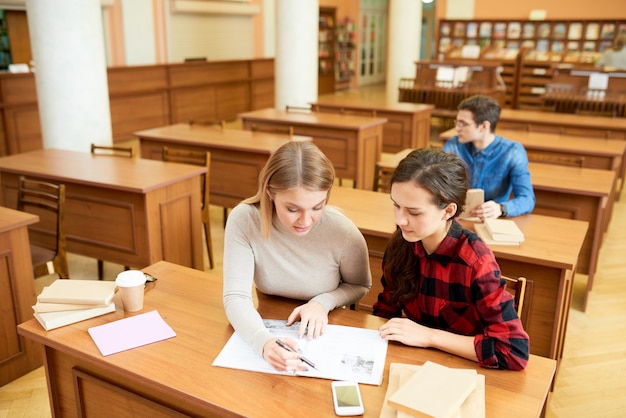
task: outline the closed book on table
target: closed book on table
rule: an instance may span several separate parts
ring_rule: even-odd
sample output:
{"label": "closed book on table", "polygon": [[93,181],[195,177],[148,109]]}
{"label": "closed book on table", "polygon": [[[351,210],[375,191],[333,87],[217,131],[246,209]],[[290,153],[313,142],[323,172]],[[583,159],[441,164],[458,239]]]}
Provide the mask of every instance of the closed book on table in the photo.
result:
{"label": "closed book on table", "polygon": [[67,311],[74,310],[80,310],[98,307],[104,307],[108,305],[108,303],[96,305],[90,304],[79,304],[57,303],[52,303],[38,302],[32,306],[34,312],[40,313],[49,312]]}
{"label": "closed book on table", "polygon": [[42,326],[47,331],[67,325],[85,320],[115,311],[115,304],[112,302],[103,307],[96,307],[87,309],[66,311],[34,313],[33,315],[35,318]]}
{"label": "closed book on table", "polygon": [[388,399],[389,405],[399,410],[418,417],[436,417],[441,418],[458,416],[461,406],[477,386],[477,372],[472,369],[453,369],[428,361],[392,395]]}
{"label": "closed book on table", "polygon": [[115,293],[116,285],[114,281],[85,280],[63,279],[58,279],[49,286],[45,287],[37,298],[37,302],[48,303],[61,303],[76,304],[99,305],[106,305],[110,303]]}
{"label": "closed book on table", "polygon": [[524,234],[513,220],[507,219],[485,219],[484,224],[494,240],[499,241],[516,241],[520,242],[524,241]]}
{"label": "closed book on table", "polygon": [[483,241],[489,245],[504,245],[519,246],[522,241],[516,240],[506,241],[501,239],[496,241],[492,236],[488,229],[485,225],[480,223],[475,223],[474,228],[476,233]]}

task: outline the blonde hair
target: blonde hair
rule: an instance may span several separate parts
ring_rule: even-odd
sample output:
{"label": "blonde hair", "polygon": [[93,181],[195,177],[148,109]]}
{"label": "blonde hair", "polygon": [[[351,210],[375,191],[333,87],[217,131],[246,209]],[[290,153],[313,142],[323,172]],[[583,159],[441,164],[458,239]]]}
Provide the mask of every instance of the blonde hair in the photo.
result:
{"label": "blonde hair", "polygon": [[261,172],[259,177],[257,194],[243,201],[243,203],[258,205],[261,219],[261,234],[266,238],[270,236],[274,207],[273,198],[277,192],[284,191],[298,187],[302,187],[311,191],[328,191],[327,200],[335,178],[334,166],[315,144],[307,141],[290,141],[279,148],[271,155]]}

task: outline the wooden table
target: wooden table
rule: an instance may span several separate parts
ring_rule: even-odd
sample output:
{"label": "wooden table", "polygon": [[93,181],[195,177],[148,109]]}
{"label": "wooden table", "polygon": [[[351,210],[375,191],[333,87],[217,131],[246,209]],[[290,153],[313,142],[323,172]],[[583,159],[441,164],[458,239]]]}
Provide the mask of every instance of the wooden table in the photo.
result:
{"label": "wooden table", "polygon": [[[585,310],[589,292],[592,290],[599,252],[604,234],[608,228],[615,196],[616,172],[597,169],[572,167],[541,163],[529,162],[529,169],[536,202],[533,213],[556,217],[586,221],[589,226],[579,257],[577,271],[589,276],[584,302]],[[387,158],[379,162],[377,166],[389,169],[397,166],[400,160],[412,150],[408,149]]]}
{"label": "wooden table", "polygon": [[44,149],[0,158],[1,194],[0,199],[6,207],[16,207],[18,178],[22,175],[66,185],[66,205],[65,222],[68,252],[79,254],[132,267],[141,268],[160,260],[166,260],[204,270],[201,216],[200,176],[207,171],[205,167],[138,159],[115,157],[58,149]]}
{"label": "wooden table", "polygon": [[242,120],[244,129],[252,130],[267,128],[292,128],[295,135],[311,136],[315,144],[323,151],[333,164],[338,178],[351,179],[355,181],[355,186],[360,189],[373,190],[375,166],[381,155],[383,140],[383,126],[388,120],[383,118],[312,112],[290,112],[274,109],[264,109],[250,112],[242,113],[238,115]]}
{"label": "wooden table", "polygon": [[[563,344],[571,300],[573,276],[577,265],[579,254],[587,229],[587,222],[532,214],[513,218],[524,233],[526,240],[519,246],[491,246],[504,275],[515,277],[523,276],[528,279],[529,285],[527,289],[522,318],[531,340],[531,353],[559,360],[562,356]],[[339,207],[356,225],[365,237],[368,245],[373,281],[371,291],[359,302],[359,308],[370,311],[383,287],[380,282],[382,257],[388,241],[396,228],[392,203],[389,194],[335,187],[331,192],[329,204]],[[473,229],[473,222],[461,222],[466,228]]]}
{"label": "wooden table", "polygon": [[[119,310],[106,315],[47,332],[33,319],[19,325],[19,333],[43,345],[47,378],[53,416],[79,417],[79,407],[84,416],[97,415],[106,410],[109,416],[128,416],[131,410],[134,416],[150,417],[193,416],[334,416],[329,380],[259,373],[210,366],[233,332],[225,316],[222,303],[222,277],[160,261],[144,270],[157,277],[158,281],[147,288],[143,312],[157,310],[178,335],[174,338],[105,357],[101,355],[86,330],[130,315]],[[536,417],[540,414],[555,372],[555,360],[532,355],[526,369],[519,372],[483,369],[475,363],[435,350],[413,348],[391,342],[388,350],[382,386],[361,385],[366,417],[378,417],[387,387],[390,362],[420,364],[428,360],[451,367],[475,369],[486,377],[486,416]],[[373,329],[377,329],[385,320],[359,311],[337,309],[329,315],[330,323]],[[286,319],[296,303],[278,298],[259,297],[259,309],[264,318]]]}
{"label": "wooden table", "polygon": [[19,335],[17,331],[17,325],[33,316],[31,306],[35,304],[36,298],[33,271],[31,260],[28,232],[28,226],[37,223],[40,218],[36,215],[11,209],[4,207],[0,207],[0,276],[0,306],[2,310],[0,317],[0,333],[2,337],[0,345],[0,387],[36,368],[42,364],[42,358],[38,344]]}
{"label": "wooden table", "polygon": [[626,140],[626,121],[622,118],[614,118],[599,116],[591,116],[571,114],[515,109],[502,109],[499,121],[497,125],[498,129],[505,129],[526,130],[540,132],[553,133],[565,135],[582,136],[594,138],[617,139]]}
{"label": "wooden table", "polygon": [[380,97],[372,98],[367,98],[356,92],[350,92],[319,96],[316,102],[311,103],[312,109],[319,112],[346,114],[358,114],[386,118],[387,122],[383,127],[383,146],[382,151],[386,153],[395,153],[407,148],[423,148],[429,145],[431,117],[434,106],[433,104],[393,102]]}
{"label": "wooden table", "polygon": [[231,129],[225,129],[200,125],[177,124],[134,132],[139,139],[142,158],[161,160],[163,146],[196,151],[211,151],[210,196],[211,204],[228,208],[232,208],[244,199],[254,195],[258,186],[258,179],[261,171],[271,154],[278,148],[290,140],[311,140],[310,137],[295,136]]}

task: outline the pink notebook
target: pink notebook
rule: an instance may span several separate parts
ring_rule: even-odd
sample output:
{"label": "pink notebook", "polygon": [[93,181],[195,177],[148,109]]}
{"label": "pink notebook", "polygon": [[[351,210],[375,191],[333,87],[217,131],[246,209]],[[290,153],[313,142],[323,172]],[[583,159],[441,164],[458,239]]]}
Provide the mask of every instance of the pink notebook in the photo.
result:
{"label": "pink notebook", "polygon": [[105,356],[149,344],[163,340],[175,337],[176,333],[163,319],[155,309],[154,311],[149,312],[88,329],[88,331],[103,356]]}

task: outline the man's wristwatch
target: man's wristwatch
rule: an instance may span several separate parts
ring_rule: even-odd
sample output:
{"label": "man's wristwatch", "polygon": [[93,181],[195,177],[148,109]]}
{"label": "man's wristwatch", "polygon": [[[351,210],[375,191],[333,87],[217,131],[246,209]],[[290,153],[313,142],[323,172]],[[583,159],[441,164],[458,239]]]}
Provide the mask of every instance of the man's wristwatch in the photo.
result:
{"label": "man's wristwatch", "polygon": [[505,217],[509,214],[508,213],[506,205],[501,203],[500,205],[501,207],[501,216],[499,217]]}

